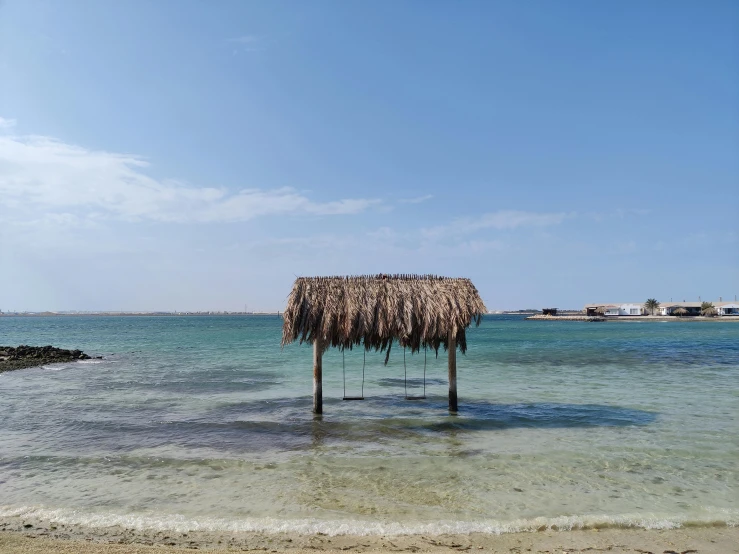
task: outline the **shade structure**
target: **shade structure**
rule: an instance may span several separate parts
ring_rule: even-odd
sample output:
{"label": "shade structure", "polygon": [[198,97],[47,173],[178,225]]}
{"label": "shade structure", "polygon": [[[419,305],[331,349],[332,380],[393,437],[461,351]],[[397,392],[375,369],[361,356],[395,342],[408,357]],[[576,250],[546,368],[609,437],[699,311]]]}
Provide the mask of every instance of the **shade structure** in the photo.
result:
{"label": "shade structure", "polygon": [[[473,322],[478,325],[487,310],[476,288],[469,279],[444,277],[433,275],[379,275],[360,276],[302,277],[296,279],[283,315],[284,319],[282,341],[283,346],[295,341],[311,343],[314,347],[314,381],[321,376],[316,377],[316,367],[321,368],[320,355],[326,348],[335,347],[341,349],[363,347],[367,350],[387,351],[386,362],[394,341],[413,352],[429,347],[438,353],[440,347],[450,350],[450,386],[452,379],[452,362],[454,357],[454,378],[456,382],[456,359],[453,355],[458,347],[463,354],[467,349],[466,330]],[[314,383],[314,411],[316,408],[316,388]],[[454,408],[456,411],[456,384],[454,390]]]}
{"label": "shade structure", "polygon": [[450,331],[454,334],[456,343],[462,352],[466,352],[466,330],[474,321],[478,326],[486,309],[477,290],[469,279],[421,275],[375,275],[369,276],[326,277],[301,277],[296,279],[284,313],[282,346],[295,341],[312,343],[318,338],[328,347],[349,348],[362,345],[368,350],[385,350],[395,341],[414,352],[426,347],[436,350],[442,345],[446,346]]}

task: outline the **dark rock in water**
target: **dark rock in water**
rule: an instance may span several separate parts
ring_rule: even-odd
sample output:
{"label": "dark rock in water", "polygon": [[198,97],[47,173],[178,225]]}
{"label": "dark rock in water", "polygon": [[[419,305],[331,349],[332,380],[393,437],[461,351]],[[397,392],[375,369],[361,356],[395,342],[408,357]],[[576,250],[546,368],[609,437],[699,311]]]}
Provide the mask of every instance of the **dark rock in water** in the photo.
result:
{"label": "dark rock in water", "polygon": [[17,346],[19,347],[0,346],[0,372],[39,366],[46,364],[67,362],[78,360],[86,360],[91,358],[80,350],[67,350],[53,347],[50,345],[39,347],[24,345]]}

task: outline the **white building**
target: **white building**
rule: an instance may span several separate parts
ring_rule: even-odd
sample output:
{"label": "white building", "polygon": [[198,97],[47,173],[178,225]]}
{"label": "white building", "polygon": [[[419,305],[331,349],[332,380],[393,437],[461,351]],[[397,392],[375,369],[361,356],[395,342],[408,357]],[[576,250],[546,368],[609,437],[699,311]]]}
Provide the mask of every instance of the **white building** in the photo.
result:
{"label": "white building", "polygon": [[689,315],[700,315],[700,312],[702,304],[701,302],[664,302],[666,303],[661,303],[658,309],[658,313],[663,316],[672,315],[675,310],[679,308],[683,308],[687,310]]}
{"label": "white building", "polygon": [[637,316],[645,314],[642,303],[602,303],[600,304],[587,304],[585,307],[585,311],[587,315],[600,315],[600,309],[602,309],[605,316]]}
{"label": "white building", "polygon": [[625,303],[619,305],[619,311],[618,315],[631,315],[633,316],[638,315],[642,315],[644,311],[643,304],[633,303]]}
{"label": "white building", "polygon": [[715,308],[720,316],[727,315],[739,315],[739,302],[736,301],[732,302],[722,302],[714,303]]}

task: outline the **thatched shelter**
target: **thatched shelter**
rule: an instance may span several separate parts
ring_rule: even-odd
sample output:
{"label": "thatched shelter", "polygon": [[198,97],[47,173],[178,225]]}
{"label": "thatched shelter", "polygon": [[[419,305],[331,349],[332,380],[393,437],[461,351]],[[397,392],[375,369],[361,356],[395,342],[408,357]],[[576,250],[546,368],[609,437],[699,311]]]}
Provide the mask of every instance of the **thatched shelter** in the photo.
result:
{"label": "thatched shelter", "polygon": [[609,308],[614,307],[611,305],[606,305],[590,304],[585,306],[585,311],[587,316],[605,316],[606,312]]}
{"label": "thatched shelter", "polygon": [[365,350],[386,351],[386,363],[394,341],[413,352],[429,347],[437,352],[441,346],[448,351],[450,388],[449,399],[450,410],[457,411],[456,378],[456,349],[467,352],[466,330],[474,321],[478,326],[486,309],[476,288],[469,279],[443,277],[428,275],[377,275],[371,276],[328,277],[300,277],[295,282],[284,313],[282,346],[295,341],[312,343],[314,350],[314,413],[322,413],[322,354],[329,346],[344,349],[362,345]]}

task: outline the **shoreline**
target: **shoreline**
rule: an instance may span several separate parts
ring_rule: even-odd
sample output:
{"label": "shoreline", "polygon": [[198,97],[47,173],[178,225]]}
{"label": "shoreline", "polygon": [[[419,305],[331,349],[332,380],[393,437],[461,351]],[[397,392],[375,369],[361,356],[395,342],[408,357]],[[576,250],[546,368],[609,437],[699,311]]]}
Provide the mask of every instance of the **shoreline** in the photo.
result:
{"label": "shoreline", "polygon": [[686,316],[682,317],[672,316],[606,316],[605,321],[642,321],[665,322],[670,322],[674,321],[683,322],[697,321],[702,322],[739,322],[739,316],[727,315],[729,316],[717,316],[713,317],[699,316]]}
{"label": "shoreline", "polygon": [[605,322],[607,318],[600,316],[570,315],[543,315],[539,314],[526,317],[525,320],[550,321],[568,321],[591,322]]}
{"label": "shoreline", "polygon": [[739,552],[739,527],[686,527],[665,530],[628,528],[615,528],[563,531],[552,530],[495,535],[478,533],[458,535],[363,536],[351,535],[328,536],[323,534],[303,535],[291,533],[183,532],[153,530],[146,532],[122,528],[104,528],[94,532],[69,529],[65,525],[58,528],[39,528],[29,524],[26,529],[0,529],[0,554],[19,553],[30,554],[53,552],[89,554],[142,554],[152,552],[166,552],[174,554],[202,550],[214,552],[254,550],[274,552],[405,552],[444,552],[481,551],[516,554],[525,552],[570,553],[579,552],[701,554],[729,554]]}
{"label": "shoreline", "polygon": [[553,321],[608,322],[739,322],[739,316],[730,315],[726,316],[707,317],[703,316],[687,316],[683,317],[671,316],[598,316],[568,315],[546,316],[540,314],[532,316],[526,317],[525,320],[541,321]]}
{"label": "shoreline", "polygon": [[[281,317],[283,312],[256,312],[252,313],[236,312],[110,312],[70,313],[39,312],[35,313],[6,313],[0,313],[0,319],[5,318],[68,317],[236,317]],[[699,316],[685,316],[681,317],[673,316],[587,316],[583,314],[570,313],[554,316],[546,316],[536,313],[508,313],[504,312],[484,314],[488,316],[517,315],[524,316],[524,320],[557,321],[605,321],[609,322],[620,321],[638,321],[667,322],[678,321],[682,322],[699,321],[728,322],[739,322],[739,315],[728,315],[711,317]]]}

